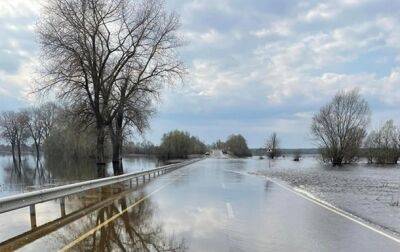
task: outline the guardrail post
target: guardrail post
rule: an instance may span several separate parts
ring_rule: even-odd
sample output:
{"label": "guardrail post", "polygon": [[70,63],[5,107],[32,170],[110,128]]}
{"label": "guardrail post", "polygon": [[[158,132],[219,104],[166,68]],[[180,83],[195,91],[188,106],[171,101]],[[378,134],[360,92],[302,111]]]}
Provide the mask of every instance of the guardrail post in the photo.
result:
{"label": "guardrail post", "polygon": [[151,176],[150,178],[151,173],[148,174],[148,178],[150,181]]}
{"label": "guardrail post", "polygon": [[33,229],[37,227],[36,220],[36,216],[35,205],[33,204],[34,205],[30,205],[30,212],[31,228]]}
{"label": "guardrail post", "polygon": [[137,176],[136,178],[136,186],[140,185],[139,184],[139,180]]}
{"label": "guardrail post", "polygon": [[132,188],[132,179],[130,179],[130,188]]}
{"label": "guardrail post", "polygon": [[145,183],[145,175],[143,175],[143,183]]}
{"label": "guardrail post", "polygon": [[60,207],[61,213],[61,217],[64,217],[66,215],[65,204],[65,197],[62,197],[60,200]]}

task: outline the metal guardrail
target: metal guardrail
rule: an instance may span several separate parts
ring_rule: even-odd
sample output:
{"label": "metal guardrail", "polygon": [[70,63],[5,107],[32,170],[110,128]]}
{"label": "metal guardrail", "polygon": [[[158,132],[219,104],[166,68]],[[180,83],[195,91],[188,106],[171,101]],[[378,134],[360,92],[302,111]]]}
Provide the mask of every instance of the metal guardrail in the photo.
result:
{"label": "metal guardrail", "polygon": [[[136,179],[137,185],[141,176],[144,183],[147,175],[150,180],[150,174],[158,175],[174,170],[201,160],[201,158],[179,163],[163,166],[151,170],[135,173],[131,173],[110,177],[92,180],[51,188],[39,190],[31,192],[0,198],[0,214],[3,213],[21,208],[30,206],[31,216],[35,214],[35,204],[61,198],[62,199],[61,206],[62,208],[64,204],[64,197],[74,194],[114,184],[128,181],[132,184],[132,180]],[[36,222],[32,226],[36,226]]]}

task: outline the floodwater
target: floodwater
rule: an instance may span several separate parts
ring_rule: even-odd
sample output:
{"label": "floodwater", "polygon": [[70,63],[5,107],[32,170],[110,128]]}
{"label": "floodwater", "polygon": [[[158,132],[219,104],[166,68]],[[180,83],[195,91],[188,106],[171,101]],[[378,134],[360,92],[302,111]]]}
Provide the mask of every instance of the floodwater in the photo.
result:
{"label": "floodwater", "polygon": [[262,177],[248,174],[261,169],[270,169],[269,161],[254,159],[221,159],[209,158],[153,179],[149,182],[136,188],[121,185],[103,188],[67,198],[65,203],[67,215],[61,216],[59,201],[53,201],[37,205],[37,227],[31,230],[28,209],[22,209],[6,213],[0,215],[0,249],[20,249],[24,251],[56,250],[64,248],[74,251],[260,251],[400,251],[400,243],[300,196]]}
{"label": "floodwater", "polygon": [[306,156],[299,162],[293,162],[290,157],[277,159],[273,161],[263,160],[265,162],[259,162],[251,161],[260,165],[255,169],[255,173],[282,180],[288,183],[293,187],[311,194],[337,207],[353,214],[372,224],[380,226],[390,232],[400,233],[400,165],[376,165],[368,164],[363,160],[356,164],[339,167],[334,167],[322,164],[317,156]]}
{"label": "floodwater", "polygon": [[[97,171],[95,163],[91,160],[82,160],[78,161],[70,160],[55,160],[43,159],[37,164],[35,157],[29,155],[23,156],[22,173],[18,174],[13,165],[11,155],[0,155],[0,197],[2,197],[29,191],[66,184],[97,178]],[[159,165],[157,158],[142,156],[133,156],[123,158],[124,173],[142,171],[152,169]],[[112,164],[108,163],[106,167],[108,175],[113,175]]]}

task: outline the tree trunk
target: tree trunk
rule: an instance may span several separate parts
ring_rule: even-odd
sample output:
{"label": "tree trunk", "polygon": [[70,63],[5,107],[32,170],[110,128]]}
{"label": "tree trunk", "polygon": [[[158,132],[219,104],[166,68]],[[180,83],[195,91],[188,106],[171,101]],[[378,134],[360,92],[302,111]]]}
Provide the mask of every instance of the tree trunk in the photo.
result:
{"label": "tree trunk", "polygon": [[21,150],[21,144],[20,140],[17,140],[17,144],[18,160],[18,164],[20,171],[22,166]]}
{"label": "tree trunk", "polygon": [[105,126],[101,124],[98,124],[96,128],[97,132],[96,149],[96,160],[98,172],[98,176],[101,177],[105,177],[106,175],[105,162],[105,141],[106,137],[105,130]]}
{"label": "tree trunk", "polygon": [[17,162],[15,154],[15,143],[13,143],[15,142],[11,143],[12,155],[14,167],[17,168]]}
{"label": "tree trunk", "polygon": [[123,174],[122,156],[123,134],[123,114],[119,112],[115,119],[115,122],[114,127],[110,127],[110,131],[112,144],[113,158],[112,163],[113,161],[113,167],[114,175],[119,175]]}
{"label": "tree trunk", "polygon": [[40,158],[40,145],[36,140],[34,141],[36,152],[36,161],[37,167],[39,166]]}

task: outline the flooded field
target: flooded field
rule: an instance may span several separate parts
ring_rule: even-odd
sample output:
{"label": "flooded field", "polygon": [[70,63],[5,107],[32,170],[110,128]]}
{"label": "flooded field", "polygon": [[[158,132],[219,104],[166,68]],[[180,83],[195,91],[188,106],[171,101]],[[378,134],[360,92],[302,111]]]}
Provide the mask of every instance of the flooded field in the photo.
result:
{"label": "flooded field", "polygon": [[[38,189],[60,185],[97,178],[97,173],[96,166],[93,160],[70,161],[60,160],[52,160],[42,159],[40,163],[38,164],[33,156],[27,155],[23,157],[23,161],[22,174],[18,174],[14,169],[11,155],[0,155],[0,197]],[[124,173],[147,170],[154,168],[159,165],[156,158],[141,156],[133,156],[123,158]],[[107,164],[107,174],[111,175],[113,174],[111,162]]]}
{"label": "flooded field", "polygon": [[400,166],[396,165],[384,166],[371,165],[362,160],[357,164],[334,168],[329,165],[323,165],[317,156],[306,156],[299,162],[295,162],[289,157],[272,161],[266,160],[254,160],[251,162],[260,163],[259,168],[253,173],[283,180],[300,191],[311,194],[337,207],[361,218],[367,221],[385,228],[390,231],[394,231],[400,234]]}

